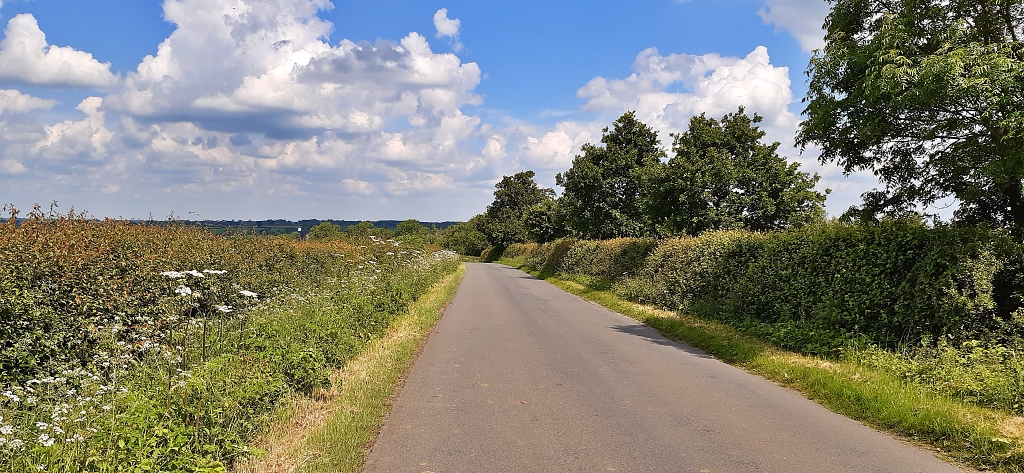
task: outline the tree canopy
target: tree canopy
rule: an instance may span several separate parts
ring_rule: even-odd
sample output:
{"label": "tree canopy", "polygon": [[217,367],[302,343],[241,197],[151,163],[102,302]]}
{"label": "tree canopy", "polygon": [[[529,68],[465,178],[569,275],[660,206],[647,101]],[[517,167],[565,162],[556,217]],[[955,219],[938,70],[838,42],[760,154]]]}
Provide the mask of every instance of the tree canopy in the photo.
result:
{"label": "tree canopy", "polygon": [[417,219],[408,219],[397,224],[395,232],[395,236],[425,236],[429,231],[429,229],[421,224]]}
{"label": "tree canopy", "polygon": [[525,221],[525,216],[527,209],[554,199],[555,195],[552,189],[539,187],[534,178],[536,174],[532,171],[524,171],[511,176],[505,176],[495,185],[494,201],[488,206],[478,227],[486,235],[490,243],[497,246],[506,247],[514,243],[529,241],[529,230]]}
{"label": "tree canopy", "polygon": [[702,114],[691,119],[688,130],[673,137],[673,156],[666,165],[656,167],[649,184],[651,195],[647,202],[647,212],[662,234],[686,233],[695,235],[707,230],[741,228],[757,231],[776,230],[804,224],[824,217],[823,204],[827,196],[813,189],[820,177],[798,171],[799,163],[790,163],[776,152],[780,143],[762,144],[765,133],[755,125],[763,120],[757,113],[750,118],[741,106],[736,113],[727,114],[719,121]]}
{"label": "tree canopy", "polygon": [[847,172],[871,170],[885,187],[865,194],[864,211],[903,214],[951,196],[960,201],[955,219],[968,222],[986,222],[1020,231],[1024,223],[1024,71],[1024,1],[1009,0],[836,0],[826,23],[826,46],[812,58],[808,71],[810,86],[805,100],[807,120],[803,122],[797,140],[802,147],[820,146],[822,163],[836,162]]}
{"label": "tree canopy", "polygon": [[646,193],[645,178],[652,168],[660,164],[665,155],[656,132],[648,126],[636,119],[634,112],[627,112],[613,123],[611,129],[605,127],[601,140],[602,145],[585,144],[582,148],[582,154],[576,156],[570,169],[556,176],[556,183],[565,189],[560,200],[563,205],[566,226],[577,236],[594,239],[649,235],[652,230],[649,222],[645,221],[642,205]]}
{"label": "tree canopy", "polygon": [[340,226],[329,222],[320,222],[320,223],[312,227],[306,237],[311,240],[328,240],[335,239],[341,236],[342,232]]}

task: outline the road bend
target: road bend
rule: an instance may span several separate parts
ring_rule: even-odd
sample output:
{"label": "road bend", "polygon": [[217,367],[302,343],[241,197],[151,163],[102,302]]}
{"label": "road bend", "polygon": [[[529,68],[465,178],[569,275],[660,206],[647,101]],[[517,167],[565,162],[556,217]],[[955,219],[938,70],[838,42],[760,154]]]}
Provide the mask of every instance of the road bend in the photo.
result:
{"label": "road bend", "polygon": [[583,300],[511,267],[493,264],[468,264],[468,271],[457,294],[416,360],[367,460],[365,473],[418,472],[563,472],[580,471],[729,473],[750,472],[955,472],[963,471],[919,449],[830,411],[792,391],[728,365],[686,345],[667,340],[651,328]]}

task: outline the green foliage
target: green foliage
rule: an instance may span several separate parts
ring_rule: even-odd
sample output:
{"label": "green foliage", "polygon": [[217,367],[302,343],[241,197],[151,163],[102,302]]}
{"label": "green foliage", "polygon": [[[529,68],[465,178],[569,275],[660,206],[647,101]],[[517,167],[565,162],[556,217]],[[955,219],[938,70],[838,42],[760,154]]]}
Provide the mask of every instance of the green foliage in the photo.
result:
{"label": "green foliage", "polygon": [[387,239],[394,236],[392,232],[386,228],[379,227],[375,227],[372,222],[365,221],[358,224],[349,226],[345,231],[346,235],[351,238],[360,239],[372,237]]}
{"label": "green foliage", "polygon": [[647,257],[658,245],[658,241],[650,239],[623,238],[600,241],[578,241],[565,253],[560,266],[560,272],[567,274],[585,275],[594,279],[594,284],[600,286],[608,284],[614,281],[634,275],[642,268]]}
{"label": "green foliage", "polygon": [[395,236],[416,236],[423,237],[430,231],[417,220],[410,219],[401,222],[396,225]]}
{"label": "green foliage", "polygon": [[665,154],[655,131],[637,119],[634,112],[627,112],[613,123],[611,129],[605,127],[601,140],[602,146],[587,144],[582,147],[583,154],[576,156],[570,169],[556,176],[556,183],[565,189],[559,201],[565,211],[565,225],[573,235],[593,239],[648,236],[654,233],[646,219],[641,205],[650,189],[645,184],[645,176],[660,163]]}
{"label": "green foliage", "polygon": [[470,222],[461,222],[451,226],[444,230],[440,239],[440,245],[446,249],[463,255],[474,256],[478,256],[486,249],[488,244],[486,235],[477,229],[475,222],[471,220]]}
{"label": "green foliage", "polygon": [[38,214],[17,226],[13,220],[0,225],[0,311],[4,321],[0,330],[0,470],[23,472],[45,464],[50,471],[226,471],[292,393],[310,393],[330,385],[328,373],[344,364],[437,280],[455,270],[459,262],[449,252],[429,253],[422,248],[377,239],[358,245],[336,240],[314,242],[272,237],[216,237],[198,228],[89,221],[73,215],[51,218]]}
{"label": "green foliage", "polygon": [[798,142],[801,146],[820,145],[822,162],[836,162],[848,172],[871,169],[886,188],[866,193],[863,212],[869,216],[882,212],[894,217],[912,212],[917,204],[927,205],[946,197],[954,197],[961,203],[955,218],[968,223],[983,222],[1019,230],[1024,224],[1024,110],[1021,106],[1024,101],[1024,6],[1019,0],[997,0],[980,2],[973,0],[837,0],[826,22],[826,46],[812,58],[808,71],[811,80]]}
{"label": "green foliage", "polygon": [[942,341],[936,346],[925,346],[909,347],[904,351],[894,352],[872,347],[859,347],[844,353],[844,358],[875,369],[887,372],[907,382],[926,387],[934,393],[950,396],[974,404],[1001,410],[1019,415],[1024,413],[1024,358],[1017,347],[1013,348],[991,341],[969,340],[956,345]]}
{"label": "green foliage", "polygon": [[477,226],[487,237],[489,244],[502,247],[529,240],[529,228],[525,219],[528,210],[536,206],[554,200],[554,190],[539,187],[534,180],[535,175],[534,171],[524,171],[511,176],[503,176],[502,180],[495,185],[494,200],[487,208]]}
{"label": "green foliage", "polygon": [[565,227],[566,212],[564,206],[559,200],[547,199],[542,202],[527,208],[524,213],[524,221],[527,231],[529,240],[544,243],[566,236],[567,231]]}
{"label": "green foliage", "polygon": [[785,158],[776,154],[779,143],[765,144],[761,142],[765,133],[756,126],[763,118],[759,116],[748,117],[741,106],[737,113],[727,114],[720,121],[700,115],[692,118],[687,132],[674,136],[673,150],[676,155],[664,166],[654,166],[648,182],[650,196],[645,210],[662,234],[684,234],[696,235],[709,230],[745,228],[754,231],[768,231],[800,226],[824,219],[825,195],[813,190],[820,177],[798,171],[799,163],[787,163]]}
{"label": "green foliage", "polygon": [[698,237],[672,238],[656,243],[646,240],[577,241],[563,240],[543,245],[512,245],[504,256],[553,274],[588,276],[595,287],[610,284],[626,299],[691,312],[719,320],[788,348],[811,354],[834,354],[847,344],[867,341],[880,346],[893,347],[925,340],[958,342],[975,338],[1010,339],[1023,333],[1018,312],[1021,302],[1017,290],[1019,247],[1000,234],[973,228],[932,228],[904,222],[888,222],[875,226],[828,223],[778,233],[760,234],[743,231],[708,232]]}
{"label": "green foliage", "polygon": [[308,238],[311,240],[321,240],[321,241],[339,238],[342,234],[340,226],[329,222],[322,222],[311,228],[308,234]]}
{"label": "green foliage", "polygon": [[851,341],[866,339],[878,345],[892,347],[926,338],[962,340],[1004,331],[1009,317],[1019,304],[996,307],[997,294],[1014,289],[993,285],[1003,265],[995,255],[1007,242],[998,235],[976,229],[929,228],[907,223],[887,222],[879,226],[822,225],[774,234],[714,233],[694,239],[668,240],[654,252],[640,280],[623,283],[626,288],[650,287],[649,293],[632,294],[669,308],[698,311],[762,336],[781,346],[818,354],[830,353]]}

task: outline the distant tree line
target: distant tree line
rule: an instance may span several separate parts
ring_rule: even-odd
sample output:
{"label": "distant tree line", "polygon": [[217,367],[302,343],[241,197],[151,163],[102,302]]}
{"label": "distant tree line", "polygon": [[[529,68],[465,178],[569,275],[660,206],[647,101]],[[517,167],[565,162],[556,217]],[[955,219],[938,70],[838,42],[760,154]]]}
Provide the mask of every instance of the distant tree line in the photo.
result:
{"label": "distant tree line", "polygon": [[479,255],[489,244],[485,235],[476,229],[476,221],[455,223],[440,229],[437,225],[426,226],[413,218],[398,223],[393,230],[388,228],[375,226],[373,222],[364,221],[342,229],[340,225],[329,222],[321,222],[310,229],[306,238],[313,240],[356,239],[373,237],[385,240],[392,239],[396,241],[411,243],[418,245],[432,245],[465,254]]}

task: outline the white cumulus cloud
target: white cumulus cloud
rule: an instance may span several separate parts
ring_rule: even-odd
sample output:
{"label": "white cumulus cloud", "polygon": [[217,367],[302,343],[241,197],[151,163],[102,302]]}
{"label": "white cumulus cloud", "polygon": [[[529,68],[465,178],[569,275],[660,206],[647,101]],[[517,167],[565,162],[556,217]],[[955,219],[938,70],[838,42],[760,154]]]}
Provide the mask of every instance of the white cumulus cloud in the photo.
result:
{"label": "white cumulus cloud", "polygon": [[106,128],[105,115],[100,109],[103,101],[101,97],[87,97],[75,108],[85,115],[84,119],[77,121],[68,120],[46,127],[46,137],[35,144],[33,151],[46,158],[69,158],[87,155],[94,158],[103,158],[106,151],[106,145],[112,140],[113,132]]}
{"label": "white cumulus cloud", "polygon": [[447,37],[451,42],[455,51],[459,51],[464,47],[459,41],[459,37],[461,22],[459,19],[448,19],[448,12],[446,8],[441,8],[433,15],[433,22],[437,32],[436,35],[437,38],[443,38]]}
{"label": "white cumulus cloud", "polygon": [[0,42],[0,81],[12,82],[43,86],[81,88],[100,88],[110,86],[117,82],[117,77],[110,72],[110,63],[100,63],[89,53],[66,47],[48,45],[44,34],[40,29],[34,16],[30,14],[19,14],[9,21],[4,31],[5,37]]}
{"label": "white cumulus cloud", "polygon": [[765,24],[775,24],[776,30],[783,29],[790,32],[798,41],[804,51],[809,52],[824,46],[824,32],[822,28],[825,20],[830,10],[830,6],[827,0],[765,0],[765,5],[757,12]]}
{"label": "white cumulus cloud", "polygon": [[418,128],[441,126],[445,120],[460,115],[459,107],[481,102],[473,90],[480,82],[480,69],[475,63],[462,63],[454,54],[434,54],[423,36],[414,32],[397,42],[382,40],[372,43],[343,40],[335,47],[325,41],[332,25],[316,16],[318,10],[330,4],[321,0],[283,0],[272,2],[228,0],[167,0],[164,14],[177,28],[159,47],[157,56],[147,56],[135,72],[127,74],[125,90],[109,97],[109,107],[148,121],[190,120],[208,129],[230,132],[255,132],[277,137],[304,136],[327,132],[356,136],[381,133],[386,124],[401,121]]}
{"label": "white cumulus cloud", "polygon": [[17,90],[5,89],[0,89],[0,116],[5,112],[23,113],[35,109],[40,109],[49,110],[56,104],[55,100],[42,99],[26,94],[24,94]]}
{"label": "white cumulus cloud", "polygon": [[593,78],[577,92],[578,97],[587,100],[582,109],[613,115],[629,110],[636,111],[638,118],[661,132],[665,140],[668,132],[685,130],[691,117],[703,113],[717,118],[742,106],[750,113],[755,112],[765,117],[765,126],[791,130],[797,125],[797,116],[787,109],[793,98],[788,68],[772,65],[766,48],[760,45],[744,58],[724,57],[714,54],[698,55],[678,54],[661,55],[654,47],[640,52],[632,66],[634,73],[623,79]]}

